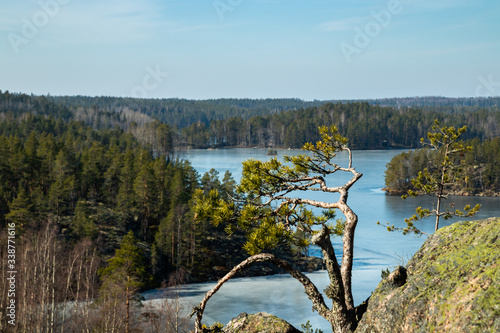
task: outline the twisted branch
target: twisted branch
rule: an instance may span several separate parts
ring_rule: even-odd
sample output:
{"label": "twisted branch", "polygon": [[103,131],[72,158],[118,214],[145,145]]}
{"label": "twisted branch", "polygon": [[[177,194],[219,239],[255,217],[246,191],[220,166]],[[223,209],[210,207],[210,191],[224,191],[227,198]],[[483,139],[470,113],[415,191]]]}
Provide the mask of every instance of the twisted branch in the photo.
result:
{"label": "twisted branch", "polygon": [[302,284],[308,297],[313,303],[313,309],[317,311],[323,317],[331,322],[332,319],[330,310],[325,303],[322,295],[308,277],[299,271],[293,268],[288,262],[278,258],[271,254],[261,253],[248,258],[236,266],[219,281],[216,286],[206,293],[203,299],[198,306],[195,306],[190,316],[196,315],[195,326],[195,333],[201,333],[202,329],[201,322],[204,310],[208,301],[222,286],[226,282],[233,277],[239,272],[256,263],[268,261],[285,270]]}

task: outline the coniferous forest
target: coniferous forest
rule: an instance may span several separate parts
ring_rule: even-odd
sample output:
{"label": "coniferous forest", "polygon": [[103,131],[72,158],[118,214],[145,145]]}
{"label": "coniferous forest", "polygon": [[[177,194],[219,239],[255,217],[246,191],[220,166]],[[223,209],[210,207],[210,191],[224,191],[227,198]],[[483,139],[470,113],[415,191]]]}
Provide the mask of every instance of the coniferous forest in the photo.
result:
{"label": "coniferous forest", "polygon": [[[192,202],[195,191],[217,190],[224,195],[231,195],[235,184],[230,172],[220,177],[215,170],[200,176],[187,161],[176,158],[174,147],[175,133],[171,127],[135,112],[107,113],[90,110],[73,110],[54,104],[43,97],[8,96],[2,100],[0,116],[0,223],[2,263],[15,257],[12,266],[16,268],[19,284],[15,286],[18,329],[28,331],[50,331],[55,329],[77,331],[83,327],[89,331],[112,327],[119,331],[123,328],[125,306],[141,290],[181,283],[216,279],[246,255],[242,248],[244,241],[242,234],[226,235],[223,226],[216,228],[209,221],[194,222]],[[8,305],[9,276],[7,270],[2,270],[0,307],[3,314]],[[8,317],[2,316],[0,329],[6,328]],[[8,235],[14,235],[14,245],[9,243]],[[282,249],[285,255],[294,255],[289,249]]]}
{"label": "coniferous forest", "polygon": [[[189,201],[193,192],[199,185],[196,173],[186,161],[170,160],[164,155],[153,155],[152,149],[139,143],[132,135],[116,129],[94,131],[80,122],[57,120],[53,117],[27,115],[19,118],[4,119],[0,124],[0,199],[0,205],[2,232],[7,232],[7,226],[15,226],[16,240],[16,265],[24,285],[17,285],[19,324],[28,331],[37,331],[36,325],[52,327],[60,320],[44,322],[49,308],[68,300],[75,301],[102,298],[104,308],[121,298],[108,296],[122,283],[123,278],[117,275],[111,284],[103,284],[98,271],[113,254],[129,230],[136,235],[133,245],[141,249],[147,258],[139,260],[152,278],[142,282],[141,287],[152,287],[160,284],[174,267],[190,269],[199,265],[204,230],[202,226],[195,226],[190,217]],[[109,324],[107,314],[95,320]]]}
{"label": "coniferous forest", "polygon": [[[0,92],[0,225],[1,239],[0,256],[4,262],[9,259],[8,234],[15,230],[15,267],[20,277],[17,287],[17,326],[26,331],[72,331],[82,327],[89,331],[110,327],[123,328],[124,312],[139,290],[179,283],[217,279],[247,255],[242,249],[244,235],[236,232],[229,236],[224,231],[225,225],[214,226],[210,222],[194,218],[193,203],[196,193],[216,190],[226,199],[234,196],[235,183],[230,173],[221,176],[215,170],[200,176],[188,162],[179,158],[178,151],[192,147],[280,147],[299,148],[306,142],[317,141],[319,125],[336,125],[352,149],[416,148],[435,118],[450,126],[467,125],[466,142],[473,149],[464,156],[462,170],[471,175],[460,188],[471,194],[491,194],[500,192],[500,113],[497,99],[459,100],[439,102],[434,99],[413,107],[408,100],[394,101],[359,101],[344,103],[305,102],[293,99],[270,100],[220,100],[202,101],[38,96]],[[419,169],[433,165],[433,155],[426,150],[416,150],[396,156],[389,164],[385,177],[388,188],[395,191],[405,191],[411,187],[409,181]],[[2,269],[0,309],[6,310],[9,285],[7,271]],[[303,249],[280,248],[284,256],[301,256]],[[149,316],[151,326],[159,317]],[[8,317],[3,316],[1,329]],[[255,269],[251,274],[263,273]]]}
{"label": "coniferous forest", "polygon": [[319,139],[316,129],[320,126],[326,124],[337,124],[342,135],[348,138],[350,147],[356,149],[418,148],[420,138],[424,137],[435,118],[452,126],[468,125],[469,130],[466,138],[473,138],[477,137],[481,139],[492,138],[498,135],[499,131],[500,111],[494,110],[467,111],[462,113],[452,113],[435,110],[426,111],[416,108],[409,108],[402,110],[370,104],[366,102],[356,102],[354,103],[328,103],[321,106],[285,112],[263,116],[258,116],[245,120],[239,117],[213,121],[207,126],[202,123],[196,123],[181,130],[182,136],[188,145],[195,147],[222,146],[299,148],[308,141],[315,141]]}
{"label": "coniferous forest", "polygon": [[[322,125],[335,124],[339,127],[340,134],[348,138],[350,147],[356,149],[419,148],[420,138],[424,137],[435,119],[454,127],[466,125],[468,129],[463,139],[491,139],[500,135],[500,98],[446,98],[432,97],[389,99],[363,101],[305,102],[298,99],[266,99],[262,100],[232,99],[193,101],[178,99],[139,99],[108,97],[86,97],[82,96],[68,97],[34,96],[5,92],[0,94],[0,110],[21,114],[25,112],[56,115],[64,120],[81,120],[94,129],[119,127],[126,130],[131,126],[141,126],[156,120],[167,126],[172,132],[171,148],[246,147],[269,147],[300,148],[306,142],[318,140],[317,128]],[[144,141],[150,135],[143,132],[135,136]]]}

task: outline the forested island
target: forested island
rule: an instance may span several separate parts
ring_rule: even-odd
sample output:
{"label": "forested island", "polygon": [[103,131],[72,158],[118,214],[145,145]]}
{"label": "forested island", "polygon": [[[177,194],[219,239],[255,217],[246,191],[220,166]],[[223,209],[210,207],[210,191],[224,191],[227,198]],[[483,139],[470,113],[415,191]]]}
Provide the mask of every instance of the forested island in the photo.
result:
{"label": "forested island", "polygon": [[[500,196],[500,137],[496,137],[482,141],[478,138],[464,141],[464,145],[470,148],[463,153],[456,157],[455,163],[460,166],[456,175],[457,180],[448,191],[450,194],[461,195]],[[437,151],[425,148],[408,151],[395,156],[388,164],[385,174],[385,180],[386,186],[384,190],[389,194],[393,194],[400,195],[408,192],[408,190],[415,190],[411,180],[417,177],[419,171],[426,169],[432,173],[436,172],[436,165]]]}
{"label": "forested island", "polygon": [[[338,126],[338,134],[348,138],[348,148],[360,149],[418,148],[431,123],[436,119],[450,126],[468,126],[465,144],[473,148],[460,157],[461,171],[470,175],[453,190],[458,194],[494,195],[500,192],[500,121],[499,98],[457,99],[403,99],[399,100],[306,102],[295,99],[189,101],[185,100],[147,100],[109,97],[66,97],[38,96],[0,92],[0,215],[2,260],[7,260],[7,233],[16,230],[16,266],[23,278],[17,286],[18,324],[27,331],[65,326],[68,331],[84,325],[97,329],[103,325],[115,325],[128,301],[140,290],[177,283],[214,280],[221,277],[248,255],[243,248],[247,240],[244,232],[230,227],[226,222],[214,225],[213,221],[195,216],[195,199],[216,189],[223,201],[238,199],[232,174],[219,175],[215,170],[200,176],[187,161],[179,159],[178,151],[189,148],[234,147],[299,148],[305,143],[319,140],[318,126],[326,124]],[[421,169],[435,165],[433,152],[422,149],[403,153],[392,160],[386,173],[386,182],[390,191],[404,192],[411,188],[410,180]],[[273,253],[301,264],[301,270],[313,270],[321,267],[321,260],[303,259],[307,243],[290,247],[280,243]],[[269,274],[282,271],[268,265],[240,273],[250,275]],[[6,308],[7,271],[3,269],[0,306]],[[133,278],[121,271],[124,261],[138,272]],[[68,309],[72,309],[72,321],[65,324],[64,317]],[[87,305],[89,300],[98,300],[99,311]],[[134,284],[125,283],[131,278],[136,279]]]}

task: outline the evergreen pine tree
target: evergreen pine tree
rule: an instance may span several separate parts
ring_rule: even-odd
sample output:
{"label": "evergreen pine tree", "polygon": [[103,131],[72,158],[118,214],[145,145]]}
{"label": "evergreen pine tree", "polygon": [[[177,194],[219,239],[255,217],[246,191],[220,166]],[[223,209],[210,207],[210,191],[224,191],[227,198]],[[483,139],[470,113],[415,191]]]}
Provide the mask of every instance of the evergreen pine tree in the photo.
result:
{"label": "evergreen pine tree", "polygon": [[145,257],[142,250],[138,245],[138,241],[131,230],[129,231],[120,244],[120,248],[115,250],[115,256],[108,260],[108,266],[98,272],[103,281],[100,293],[102,298],[118,298],[125,302],[126,306],[126,332],[129,333],[130,321],[130,303],[137,291],[151,283],[152,278],[147,270]]}

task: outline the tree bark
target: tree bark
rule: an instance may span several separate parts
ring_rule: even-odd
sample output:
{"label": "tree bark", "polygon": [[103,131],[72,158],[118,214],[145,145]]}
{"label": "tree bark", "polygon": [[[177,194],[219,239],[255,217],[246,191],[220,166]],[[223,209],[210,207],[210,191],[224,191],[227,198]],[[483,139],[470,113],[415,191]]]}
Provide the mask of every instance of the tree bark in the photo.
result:
{"label": "tree bark", "polygon": [[352,272],[354,253],[354,236],[355,230],[358,220],[357,216],[347,204],[343,203],[339,206],[341,210],[346,217],[346,222],[342,239],[343,243],[343,253],[341,271],[342,279],[344,287],[346,305],[348,311],[354,311],[354,305],[352,293]]}
{"label": "tree bark", "polygon": [[339,323],[340,326],[345,328],[347,332],[352,331],[355,326],[355,317],[353,309],[349,307],[348,303],[346,301],[345,285],[342,273],[336,257],[334,249],[330,239],[330,233],[328,228],[323,224],[321,232],[313,236],[311,240],[312,244],[319,246],[322,250],[322,251],[328,274],[330,283],[325,290],[326,294],[332,301],[332,313]]}
{"label": "tree bark", "polygon": [[352,332],[351,326],[342,309],[338,309],[330,310],[326,305],[323,297],[314,284],[309,279],[309,278],[299,271],[293,268],[289,263],[270,254],[265,253],[261,253],[248,258],[235,267],[220,280],[214,288],[205,294],[203,299],[198,306],[194,307],[191,316],[196,314],[195,325],[195,333],[202,333],[202,327],[201,323],[204,310],[208,301],[222,286],[225,282],[234,277],[237,273],[258,262],[270,262],[285,270],[302,284],[308,297],[313,302],[313,309],[317,311],[320,315],[331,323],[333,332],[338,333]]}
{"label": "tree bark", "polygon": [[126,327],[125,332],[128,333],[129,333],[129,321],[130,317],[129,313],[130,303],[130,296],[129,291],[130,277],[131,276],[127,275],[127,279],[126,296]]}
{"label": "tree bark", "polygon": [[52,237],[53,245],[52,264],[52,268],[51,291],[52,292],[51,303],[50,333],[53,333],[55,329],[55,320],[54,318],[56,310],[55,309],[55,289],[56,281],[55,283],[56,263],[56,241]]}

